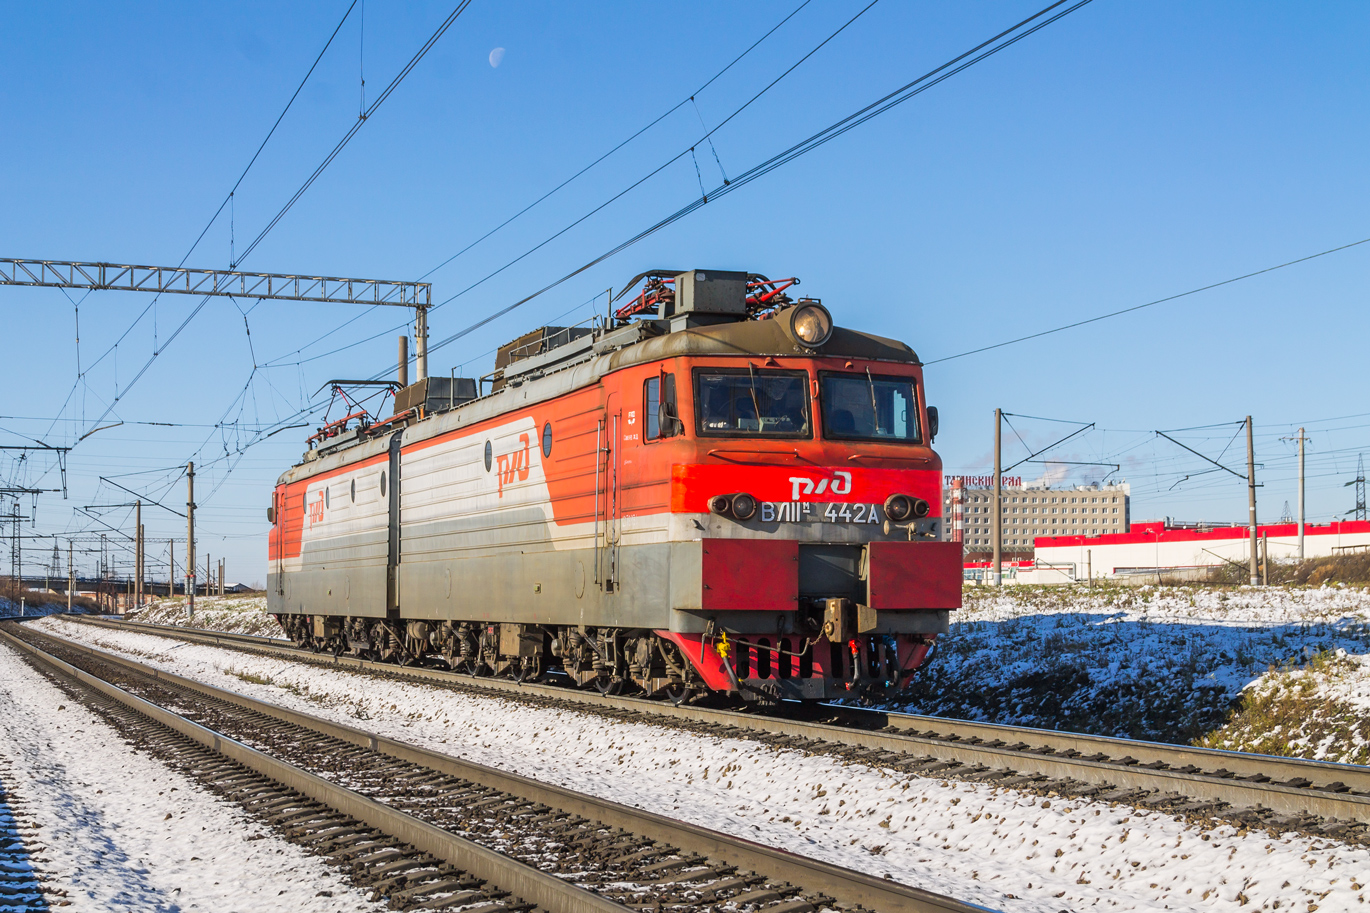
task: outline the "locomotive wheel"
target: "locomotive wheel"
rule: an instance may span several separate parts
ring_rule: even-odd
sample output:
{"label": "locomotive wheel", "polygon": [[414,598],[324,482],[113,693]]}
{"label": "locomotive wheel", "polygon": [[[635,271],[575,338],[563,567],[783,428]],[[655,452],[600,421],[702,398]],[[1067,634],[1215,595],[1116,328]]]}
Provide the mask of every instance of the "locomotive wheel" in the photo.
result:
{"label": "locomotive wheel", "polygon": [[694,692],[693,688],[689,685],[682,682],[674,682],[662,689],[662,694],[675,706],[680,706],[688,703],[693,696]]}
{"label": "locomotive wheel", "polygon": [[606,696],[614,696],[622,693],[625,683],[622,679],[602,677],[597,677],[593,682],[594,686],[599,693]]}

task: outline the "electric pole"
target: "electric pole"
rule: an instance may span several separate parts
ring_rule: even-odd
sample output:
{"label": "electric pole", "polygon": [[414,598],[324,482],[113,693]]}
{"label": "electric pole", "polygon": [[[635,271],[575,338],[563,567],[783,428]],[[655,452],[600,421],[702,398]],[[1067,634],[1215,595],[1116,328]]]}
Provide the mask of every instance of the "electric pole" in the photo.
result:
{"label": "electric pole", "polygon": [[1257,586],[1260,582],[1258,567],[1258,540],[1256,486],[1254,475],[1254,449],[1252,421],[1251,416],[1246,416],[1246,430],[1248,465],[1248,483],[1250,550],[1249,572],[1250,576],[1250,585]]}
{"label": "electric pole", "polygon": [[1367,518],[1366,483],[1362,453],[1358,460],[1357,477],[1343,487],[1355,486],[1355,507],[1346,513],[1349,515],[1354,515],[1354,519],[1363,521]]}
{"label": "electric pole", "polygon": [[1297,500],[1298,508],[1297,522],[1298,556],[1300,561],[1305,560],[1305,430],[1301,426],[1299,430],[1298,443],[1298,496]]}
{"label": "electric pole", "polygon": [[[185,588],[186,610],[190,618],[195,618],[195,462],[185,463]],[[1252,517],[1255,517],[1255,507],[1252,507]],[[1250,534],[1255,537],[1255,531]]]}
{"label": "electric pole", "polygon": [[142,605],[143,571],[143,525],[141,521],[141,499],[135,501],[135,532],[136,536],[135,549],[135,574],[136,580],[134,589],[135,611],[140,610]]}
{"label": "electric pole", "polygon": [[998,407],[995,411],[994,451],[994,472],[992,508],[993,514],[992,537],[992,581],[996,587],[1002,585],[1002,488],[1001,467],[1002,463],[1001,438],[1002,412]]}
{"label": "electric pole", "polygon": [[67,610],[70,614],[72,610],[73,600],[72,592],[74,588],[74,573],[72,540],[68,539],[68,576],[67,599]]}

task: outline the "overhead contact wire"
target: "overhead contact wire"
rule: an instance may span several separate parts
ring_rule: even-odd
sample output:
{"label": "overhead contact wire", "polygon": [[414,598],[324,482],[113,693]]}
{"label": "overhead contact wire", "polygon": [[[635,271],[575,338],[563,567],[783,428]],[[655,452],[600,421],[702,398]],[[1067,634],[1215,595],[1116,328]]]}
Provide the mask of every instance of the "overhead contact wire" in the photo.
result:
{"label": "overhead contact wire", "polygon": [[693,101],[696,95],[702,92],[744,58],[782,26],[806,7],[813,0],[803,2],[685,99],[677,103],[646,125],[527,206],[421,276],[422,280],[470,250],[543,202],[638,138],[685,105]]}
{"label": "overhead contact wire", "polygon": [[[1038,12],[859,110],[743,173],[728,184],[720,186],[584,264],[529,295],[495,312],[472,325],[428,347],[430,353],[497,319],[628,248],[688,215],[707,203],[706,196],[718,197],[736,190],[770,171],[799,157],[874,117],[919,94],[1088,4],[1092,0],[1083,0],[1015,35],[1019,30],[1063,5],[1068,0],[1058,0]],[[443,302],[444,304],[463,294],[465,290]]]}

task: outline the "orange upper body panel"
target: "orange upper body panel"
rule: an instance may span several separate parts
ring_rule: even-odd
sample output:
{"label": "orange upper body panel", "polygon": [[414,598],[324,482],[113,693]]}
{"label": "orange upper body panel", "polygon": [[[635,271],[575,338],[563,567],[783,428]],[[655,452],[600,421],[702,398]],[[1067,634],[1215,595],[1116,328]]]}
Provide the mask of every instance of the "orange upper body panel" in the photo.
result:
{"label": "orange upper body panel", "polygon": [[[404,455],[464,439],[487,437],[497,428],[530,420],[537,433],[519,458],[540,461],[555,524],[589,523],[603,514],[611,464],[619,517],[671,512],[704,513],[711,495],[745,491],[762,501],[799,501],[878,504],[895,492],[926,499],[932,517],[941,516],[941,459],[928,444],[833,440],[824,437],[823,414],[817,399],[819,371],[906,377],[916,380],[919,428],[928,428],[921,365],[841,358],[681,356],[621,369],[567,394],[404,446]],[[696,418],[693,372],[701,368],[746,368],[749,362],[756,371],[804,371],[808,376],[810,435],[801,439],[700,435]],[[270,559],[299,557],[307,515],[304,499],[307,488],[323,479],[386,461],[386,454],[379,455],[275,488],[276,520],[269,541]],[[647,440],[646,382],[674,373],[682,434]],[[540,446],[542,429],[551,424],[552,451],[545,457]]]}

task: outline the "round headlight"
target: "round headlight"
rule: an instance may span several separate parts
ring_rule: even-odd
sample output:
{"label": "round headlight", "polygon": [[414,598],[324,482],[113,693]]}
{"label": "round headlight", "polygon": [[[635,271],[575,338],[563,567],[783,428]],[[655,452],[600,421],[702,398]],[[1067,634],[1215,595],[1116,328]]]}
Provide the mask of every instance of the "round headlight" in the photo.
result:
{"label": "round headlight", "polygon": [[729,499],[724,495],[716,495],[709,498],[708,505],[711,512],[721,515],[726,515],[729,511]]}
{"label": "round headlight", "polygon": [[913,496],[902,494],[892,494],[886,500],[883,506],[888,519],[895,522],[902,522],[911,518],[921,519],[930,513],[930,505],[926,500]]}
{"label": "round headlight", "polygon": [[795,339],[801,344],[810,348],[816,348],[824,344],[831,336],[833,329],[833,322],[830,314],[822,305],[815,303],[805,303],[795,308],[790,318],[790,327]]}
{"label": "round headlight", "polygon": [[740,520],[746,520],[751,518],[755,514],[757,507],[757,500],[752,496],[745,493],[735,494],[732,500],[731,505],[733,516]]}

